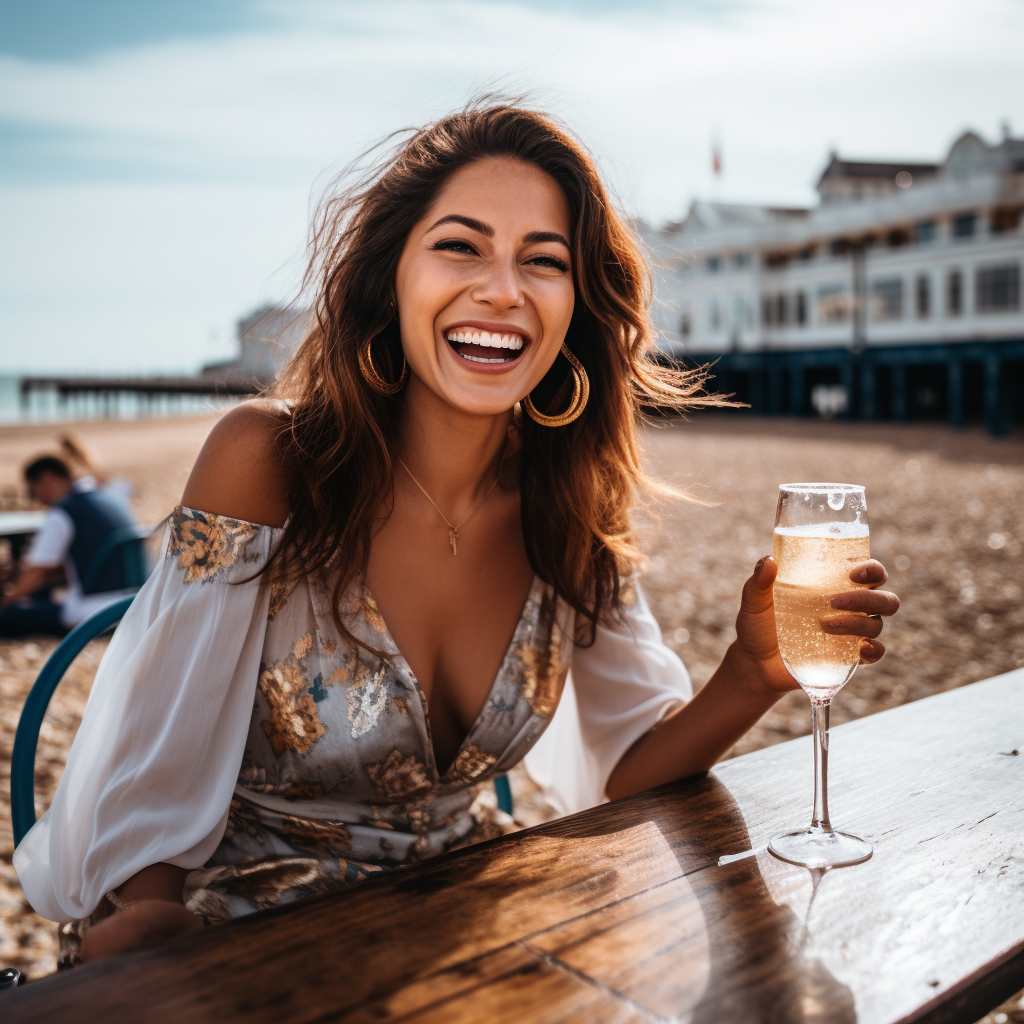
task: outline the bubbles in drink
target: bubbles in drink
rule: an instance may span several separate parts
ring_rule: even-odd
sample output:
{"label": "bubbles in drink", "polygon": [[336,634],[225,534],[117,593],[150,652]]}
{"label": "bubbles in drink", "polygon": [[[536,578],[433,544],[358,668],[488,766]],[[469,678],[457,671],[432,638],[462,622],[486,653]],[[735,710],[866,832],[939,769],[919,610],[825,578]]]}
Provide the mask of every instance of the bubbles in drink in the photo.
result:
{"label": "bubbles in drink", "polygon": [[776,527],[772,554],[780,569],[774,585],[774,600],[779,645],[784,663],[814,702],[829,701],[851,677],[859,661],[860,637],[832,635],[823,631],[820,620],[837,612],[830,605],[830,599],[838,593],[855,589],[848,575],[853,565],[869,559],[869,530],[862,522],[834,522],[792,527]]}

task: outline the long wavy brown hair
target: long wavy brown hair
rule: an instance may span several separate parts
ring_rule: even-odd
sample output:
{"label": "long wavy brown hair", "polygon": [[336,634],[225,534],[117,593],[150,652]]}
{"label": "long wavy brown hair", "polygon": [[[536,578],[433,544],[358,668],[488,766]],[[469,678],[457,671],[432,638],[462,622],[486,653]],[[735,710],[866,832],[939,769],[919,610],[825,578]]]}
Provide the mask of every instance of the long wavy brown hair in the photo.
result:
{"label": "long wavy brown hair", "polygon": [[[315,295],[311,329],[276,385],[275,394],[290,401],[293,411],[277,440],[289,477],[290,516],[281,547],[285,574],[295,576],[332,563],[337,572],[334,596],[335,623],[350,642],[356,642],[340,618],[341,595],[366,568],[373,534],[393,506],[393,461],[403,396],[385,397],[369,386],[360,371],[359,351],[372,341],[374,365],[383,377],[395,379],[403,362],[391,294],[399,258],[411,229],[425,215],[447,179],[460,168],[486,157],[511,157],[537,166],[558,182],[569,208],[576,303],[565,343],[583,365],[590,379],[590,399],[582,415],[570,425],[550,429],[517,412],[522,529],[531,566],[583,619],[582,642],[591,642],[599,618],[620,608],[620,582],[635,570],[639,559],[629,513],[640,491],[659,487],[644,474],[636,432],[641,409],[680,410],[722,401],[702,394],[703,373],[656,361],[648,310],[652,296],[650,274],[634,234],[613,207],[592,160],[582,145],[550,118],[514,103],[469,106],[413,133],[356,182],[322,201],[310,232],[311,257],[306,282]],[[559,358],[531,397],[539,410],[560,411],[569,403],[572,385],[567,359]]]}

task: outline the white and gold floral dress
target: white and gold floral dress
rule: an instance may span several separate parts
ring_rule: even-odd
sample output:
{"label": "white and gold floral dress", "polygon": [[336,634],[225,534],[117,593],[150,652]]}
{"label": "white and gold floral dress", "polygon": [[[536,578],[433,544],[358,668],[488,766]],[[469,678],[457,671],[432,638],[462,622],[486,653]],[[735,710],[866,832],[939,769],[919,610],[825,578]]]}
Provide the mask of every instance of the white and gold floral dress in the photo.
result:
{"label": "white and gold floral dress", "polygon": [[289,589],[259,576],[283,531],[181,507],[171,516],[165,557],[130,607],[104,657],[53,804],[16,849],[15,866],[33,908],[51,920],[87,920],[108,892],[148,865],[164,861],[187,869],[186,904],[212,923],[361,879],[496,834],[476,799],[481,786],[525,759],[555,806],[568,811],[600,800],[608,777],[623,753],[664,714],[691,694],[682,663],[666,648],[637,588],[621,624],[600,627],[593,646],[574,646],[574,611],[537,577],[486,701],[451,765],[441,772],[434,758],[424,694],[363,584],[356,584],[343,599],[340,616],[361,644],[355,655],[339,634],[331,613],[331,569],[310,573]]}

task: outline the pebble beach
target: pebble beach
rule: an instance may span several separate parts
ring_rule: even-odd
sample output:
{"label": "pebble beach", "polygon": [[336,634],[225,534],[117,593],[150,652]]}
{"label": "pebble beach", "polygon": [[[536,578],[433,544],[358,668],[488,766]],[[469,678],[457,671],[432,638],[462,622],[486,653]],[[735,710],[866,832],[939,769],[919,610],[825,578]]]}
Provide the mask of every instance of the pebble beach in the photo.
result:
{"label": "pebble beach", "polygon": [[[879,665],[859,670],[833,705],[833,726],[1024,666],[1024,436],[992,439],[976,428],[955,432],[941,425],[899,425],[761,419],[731,412],[695,413],[690,419],[659,422],[644,428],[650,474],[682,490],[691,500],[661,498],[637,515],[638,529],[647,559],[643,585],[666,642],[682,657],[698,687],[709,678],[732,639],[741,586],[760,556],[770,553],[778,484],[789,481],[831,480],[863,484],[867,490],[872,555],[886,564],[903,609],[882,634],[888,653]],[[18,715],[30,686],[56,641],[0,641],[0,966],[17,967],[35,979],[54,970],[56,926],[35,916],[25,900],[13,870],[9,799],[9,762]],[[107,472],[133,485],[132,503],[139,522],[156,525],[176,505],[194,459],[216,416],[92,422],[69,427],[97,454]],[[56,786],[106,641],[95,641],[77,660],[51,703],[37,755],[37,801],[40,814]],[[19,469],[29,457],[54,449],[58,429],[52,425],[0,426],[0,510],[25,507]],[[733,756],[806,734],[811,726],[807,698],[799,691],[786,697],[729,752]],[[1024,1002],[1019,994],[985,1018],[986,1023],[1024,1022]]]}

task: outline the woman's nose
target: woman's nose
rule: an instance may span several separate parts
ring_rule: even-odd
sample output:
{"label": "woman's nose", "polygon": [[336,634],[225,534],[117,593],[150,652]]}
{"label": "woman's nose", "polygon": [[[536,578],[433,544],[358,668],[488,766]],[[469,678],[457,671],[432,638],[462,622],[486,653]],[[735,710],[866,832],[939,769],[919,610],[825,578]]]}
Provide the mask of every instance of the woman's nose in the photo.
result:
{"label": "woman's nose", "polygon": [[518,277],[518,269],[513,259],[511,261],[495,261],[489,264],[484,275],[474,288],[472,294],[474,301],[488,304],[500,310],[524,306],[525,300]]}

